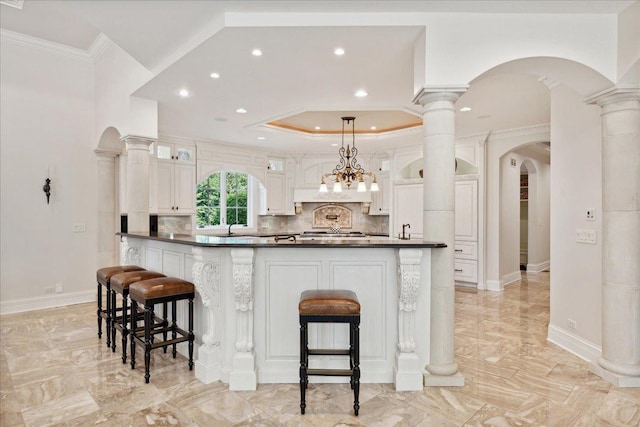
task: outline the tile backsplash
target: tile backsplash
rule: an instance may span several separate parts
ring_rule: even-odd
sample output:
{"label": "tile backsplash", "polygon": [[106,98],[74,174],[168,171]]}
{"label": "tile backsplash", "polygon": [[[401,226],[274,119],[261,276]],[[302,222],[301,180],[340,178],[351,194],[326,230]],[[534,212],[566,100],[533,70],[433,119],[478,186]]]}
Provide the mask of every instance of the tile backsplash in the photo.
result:
{"label": "tile backsplash", "polygon": [[[327,203],[302,203],[302,212],[293,216],[258,216],[258,232],[263,233],[299,233],[305,231],[311,231],[313,228],[313,214],[315,209],[327,205]],[[351,227],[347,231],[357,231],[369,234],[389,234],[389,217],[365,214],[361,212],[361,203],[341,203],[336,205],[341,206],[351,211]]]}

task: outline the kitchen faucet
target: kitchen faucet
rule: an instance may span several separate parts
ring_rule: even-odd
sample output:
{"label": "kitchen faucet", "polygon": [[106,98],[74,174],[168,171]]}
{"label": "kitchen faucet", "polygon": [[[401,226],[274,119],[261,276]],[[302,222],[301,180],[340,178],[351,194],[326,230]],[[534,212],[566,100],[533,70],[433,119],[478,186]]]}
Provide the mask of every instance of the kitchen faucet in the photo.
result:
{"label": "kitchen faucet", "polygon": [[410,224],[406,223],[408,224],[402,224],[402,237],[400,237],[401,239],[406,240],[410,239],[410,233],[408,237],[405,236],[405,229],[407,228],[411,228]]}
{"label": "kitchen faucet", "polygon": [[233,224],[229,224],[228,229],[228,236],[231,236],[231,228],[233,225],[237,225],[234,223]]}

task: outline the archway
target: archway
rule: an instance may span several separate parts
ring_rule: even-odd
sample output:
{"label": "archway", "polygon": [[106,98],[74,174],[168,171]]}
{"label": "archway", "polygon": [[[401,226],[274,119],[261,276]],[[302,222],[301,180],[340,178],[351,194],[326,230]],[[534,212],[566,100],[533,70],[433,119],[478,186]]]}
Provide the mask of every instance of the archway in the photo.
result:
{"label": "archway", "polygon": [[98,204],[97,208],[98,220],[97,253],[98,267],[101,267],[118,264],[118,239],[115,234],[119,229],[119,210],[118,195],[119,175],[118,158],[122,151],[123,147],[120,134],[116,128],[110,126],[102,133],[97,147],[94,151],[97,157],[97,185],[96,192]]}

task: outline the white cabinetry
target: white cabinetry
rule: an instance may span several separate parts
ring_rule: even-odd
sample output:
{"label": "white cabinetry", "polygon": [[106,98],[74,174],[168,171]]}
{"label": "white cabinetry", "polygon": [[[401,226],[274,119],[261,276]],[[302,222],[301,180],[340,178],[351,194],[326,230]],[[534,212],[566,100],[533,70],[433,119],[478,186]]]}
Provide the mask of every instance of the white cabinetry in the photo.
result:
{"label": "white cabinetry", "polygon": [[455,185],[455,280],[465,282],[477,283],[478,279],[478,201],[477,180],[468,180],[466,181],[457,181]]}
{"label": "white cabinetry", "polygon": [[273,158],[268,160],[266,179],[266,195],[263,199],[262,205],[261,214],[274,215],[289,215],[294,214],[294,209],[292,193],[292,189],[290,183],[292,181],[289,177],[293,168],[293,161],[286,161],[283,159],[277,159]]}
{"label": "white cabinetry", "polygon": [[169,143],[159,143],[157,149],[157,206],[157,213],[162,214],[187,215],[195,213],[196,174],[195,163],[195,147]]}
{"label": "white cabinetry", "polygon": [[422,183],[413,183],[411,184],[399,184],[394,187],[393,220],[393,225],[392,236],[395,237],[402,233],[402,224],[409,224],[411,228],[406,228],[405,232],[410,234],[412,239],[423,239],[423,187]]}
{"label": "white cabinetry", "polygon": [[370,215],[389,215],[389,213],[391,202],[391,193],[390,176],[388,171],[380,171],[376,173],[377,181],[379,188],[379,192],[372,192],[372,204],[370,210]]}

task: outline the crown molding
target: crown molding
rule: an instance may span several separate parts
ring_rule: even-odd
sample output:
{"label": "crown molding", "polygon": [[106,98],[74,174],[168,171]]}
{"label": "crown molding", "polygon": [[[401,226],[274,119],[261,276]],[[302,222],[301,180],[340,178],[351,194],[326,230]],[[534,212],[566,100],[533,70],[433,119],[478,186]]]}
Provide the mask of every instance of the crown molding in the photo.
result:
{"label": "crown molding", "polygon": [[512,137],[525,136],[540,133],[550,133],[550,126],[549,122],[544,124],[540,124],[516,128],[507,129],[494,131],[490,132],[489,139],[498,139],[508,137]]}
{"label": "crown molding", "polygon": [[0,29],[0,38],[4,41],[23,47],[37,50],[84,62],[93,63],[97,62],[111,43],[110,39],[102,33],[99,34],[87,50],[80,49],[16,32],[4,29]]}
{"label": "crown molding", "polygon": [[15,45],[40,51],[88,63],[93,63],[93,59],[91,54],[88,51],[45,40],[4,29],[0,29],[0,39],[7,42]]}
{"label": "crown molding", "polygon": [[98,61],[102,56],[111,43],[111,41],[104,33],[100,33],[96,38],[88,49],[88,53],[92,59],[94,63]]}
{"label": "crown molding", "polygon": [[24,0],[0,0],[0,5],[4,5],[12,7],[18,9],[22,10],[23,8]]}

